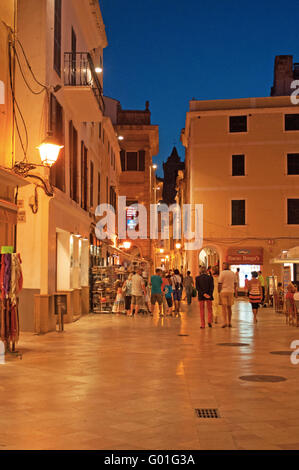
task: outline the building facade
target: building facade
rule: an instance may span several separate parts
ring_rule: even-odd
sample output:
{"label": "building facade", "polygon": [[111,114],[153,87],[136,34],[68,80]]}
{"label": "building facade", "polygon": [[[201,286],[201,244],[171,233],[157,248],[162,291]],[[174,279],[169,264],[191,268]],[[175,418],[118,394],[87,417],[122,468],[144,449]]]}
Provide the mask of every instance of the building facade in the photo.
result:
{"label": "building facade", "polygon": [[[40,157],[36,148],[48,135],[57,140],[62,147],[57,161],[51,169],[37,166],[25,176],[31,184],[19,192],[19,202],[24,208],[25,217],[18,227],[18,250],[23,258],[24,287],[20,301],[21,319],[21,329],[39,333],[54,330],[56,325],[54,293],[65,293],[67,297],[67,313],[64,320],[70,322],[89,311],[89,273],[90,257],[101,258],[101,263],[106,263],[109,255],[109,245],[98,241],[95,236],[95,209],[101,203],[115,203],[120,169],[120,148],[111,120],[104,115],[103,82],[103,50],[107,45],[105,29],[98,1],[83,0],[79,2],[75,0],[18,0],[18,42],[16,49],[20,57],[16,74],[16,95],[22,98],[20,104],[28,137],[28,149],[24,152],[25,137],[23,132],[23,142],[17,144],[17,156],[19,161],[28,161],[40,165]],[[33,79],[29,65],[37,79]]]}
{"label": "building facade", "polygon": [[[151,115],[148,101],[145,110],[126,110],[122,109],[119,101],[105,97],[106,112],[110,117],[112,121],[120,143],[121,171],[119,181],[119,195],[126,198],[126,227],[128,238],[131,242],[131,247],[128,252],[149,262],[153,270],[154,264],[154,256],[157,241],[150,238],[150,204],[156,204],[158,200],[158,185],[156,180],[155,167],[153,164],[153,157],[159,152],[159,130],[157,125],[151,124]],[[144,206],[147,212],[147,227],[143,234],[140,233],[140,227],[137,221],[138,215],[137,211],[129,207],[138,203]],[[133,239],[135,231],[139,238]]]}
{"label": "building facade", "polygon": [[11,57],[9,53],[9,45],[13,38],[13,33],[15,22],[15,2],[11,0],[1,3],[0,10],[0,117],[0,222],[0,252],[2,247],[8,246],[12,247],[16,250],[17,201],[17,188],[27,184],[23,178],[17,176],[12,170],[15,160],[15,141],[13,92],[14,90],[14,63],[15,59],[13,51]]}
{"label": "building facade", "polygon": [[250,274],[252,270],[262,269],[265,276],[276,275],[281,280],[281,265],[275,263],[275,258],[279,257],[282,252],[298,245],[299,239],[299,107],[291,104],[290,97],[255,98],[211,101],[191,101],[181,138],[186,150],[186,203],[203,205],[203,247],[199,250],[186,252],[187,267],[196,275],[200,264],[221,266],[223,261],[228,261],[233,268],[241,267],[242,283],[246,274]]}

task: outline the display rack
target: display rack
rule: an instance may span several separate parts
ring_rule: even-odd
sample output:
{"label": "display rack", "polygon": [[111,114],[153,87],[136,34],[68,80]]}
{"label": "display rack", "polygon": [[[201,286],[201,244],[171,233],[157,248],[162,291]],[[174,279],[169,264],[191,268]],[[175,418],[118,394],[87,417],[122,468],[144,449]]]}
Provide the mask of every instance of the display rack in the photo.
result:
{"label": "display rack", "polygon": [[93,266],[91,269],[91,279],[92,301],[92,312],[96,314],[109,314],[113,313],[113,305],[115,301],[117,292],[117,281],[121,281],[122,284],[128,277],[128,273],[124,269],[117,266]]}

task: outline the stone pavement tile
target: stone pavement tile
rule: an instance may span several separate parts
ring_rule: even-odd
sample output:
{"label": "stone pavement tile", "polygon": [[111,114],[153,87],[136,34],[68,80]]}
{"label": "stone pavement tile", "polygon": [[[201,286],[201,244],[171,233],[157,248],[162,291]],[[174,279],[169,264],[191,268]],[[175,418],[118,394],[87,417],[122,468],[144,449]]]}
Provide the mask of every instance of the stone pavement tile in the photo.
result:
{"label": "stone pavement tile", "polygon": [[[258,328],[253,325],[250,307],[245,301],[235,303],[233,329],[225,331],[219,327],[201,332],[196,303],[182,318],[161,323],[158,318],[137,318],[130,322],[123,316],[85,316],[78,322],[66,326],[65,335],[50,334],[41,336],[22,334],[19,349],[24,351],[23,361],[12,361],[0,370],[0,404],[0,415],[7,432],[0,444],[16,449],[21,443],[25,448],[58,449],[72,448],[131,449],[180,449],[184,445],[193,448],[244,448],[263,449],[296,445],[299,440],[299,412],[294,405],[297,401],[298,391],[297,368],[289,364],[289,359],[269,354],[270,350],[288,350],[295,330],[282,323],[281,318],[268,309],[261,310]],[[262,373],[287,376],[287,382],[272,384],[243,382],[238,378],[242,375]],[[207,424],[195,417],[194,407],[214,407],[219,409],[221,418]],[[219,347],[218,343],[231,341],[251,343],[247,348]],[[178,333],[191,335],[185,338],[178,337]],[[18,433],[13,432],[18,425]],[[32,436],[27,432],[32,429]]]}
{"label": "stone pavement tile", "polygon": [[212,435],[207,436],[200,434],[199,437],[200,448],[203,450],[236,450],[236,444],[230,432],[217,432],[215,431]]}
{"label": "stone pavement tile", "polygon": [[256,435],[247,431],[238,431],[232,433],[235,442],[238,450],[279,450],[280,446],[272,444],[270,440],[263,439]]}

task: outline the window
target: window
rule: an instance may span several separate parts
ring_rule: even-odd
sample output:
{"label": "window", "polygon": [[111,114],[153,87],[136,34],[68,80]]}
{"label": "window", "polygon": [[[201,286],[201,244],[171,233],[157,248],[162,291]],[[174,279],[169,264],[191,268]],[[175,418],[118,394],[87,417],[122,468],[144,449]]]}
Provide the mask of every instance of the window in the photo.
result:
{"label": "window", "polygon": [[288,224],[299,224],[299,199],[288,199],[287,203],[288,219]]}
{"label": "window", "polygon": [[[64,123],[63,108],[52,93],[50,96],[50,127],[53,133],[53,136],[56,138],[60,145],[64,146]],[[51,184],[62,191],[65,191],[65,152],[63,147],[60,151],[58,159],[55,164],[51,167],[50,174]]]}
{"label": "window", "polygon": [[236,132],[247,132],[247,116],[230,116],[229,129],[229,130],[231,133]]}
{"label": "window", "polygon": [[61,0],[55,0],[55,5],[54,10],[55,8],[54,19],[54,68],[58,75],[61,76],[61,10],[62,12],[61,4],[62,4]]}
{"label": "window", "polygon": [[232,155],[232,176],[244,176],[245,174],[245,156],[243,155]]}
{"label": "window", "polygon": [[115,188],[111,186],[110,187],[110,200],[109,202],[110,204],[114,209],[116,212],[116,195]]}
{"label": "window", "polygon": [[91,160],[90,165],[90,207],[93,207],[93,200],[94,184],[93,185],[94,179],[94,164]]}
{"label": "window", "polygon": [[78,142],[78,135],[76,130],[73,125],[72,120],[69,123],[69,141],[70,163],[70,196],[74,201],[78,202],[78,187],[77,183],[78,179],[78,148],[77,150]]}
{"label": "window", "polygon": [[88,151],[84,144],[83,140],[81,143],[81,206],[86,212],[88,208],[87,197],[87,192],[88,170]]}
{"label": "window", "polygon": [[128,152],[126,153],[127,161],[127,166],[126,170],[129,171],[137,171],[137,160],[138,156],[137,152]]}
{"label": "window", "polygon": [[140,152],[126,152],[125,150],[121,150],[121,155],[120,153],[121,161],[122,171],[145,171],[145,151],[143,150],[138,151]]}
{"label": "window", "polygon": [[100,173],[98,171],[98,205],[102,204],[101,203],[101,177]]}
{"label": "window", "polygon": [[299,114],[286,114],[285,117],[285,130],[288,131],[299,130]]}
{"label": "window", "polygon": [[120,155],[121,161],[121,165],[122,171],[125,171],[126,169],[126,154],[125,150],[121,150]]}
{"label": "window", "polygon": [[231,225],[245,225],[245,200],[232,200],[231,213],[232,216]]}
{"label": "window", "polygon": [[293,154],[288,154],[287,157],[287,174],[290,175],[299,175],[299,153],[295,153]]}

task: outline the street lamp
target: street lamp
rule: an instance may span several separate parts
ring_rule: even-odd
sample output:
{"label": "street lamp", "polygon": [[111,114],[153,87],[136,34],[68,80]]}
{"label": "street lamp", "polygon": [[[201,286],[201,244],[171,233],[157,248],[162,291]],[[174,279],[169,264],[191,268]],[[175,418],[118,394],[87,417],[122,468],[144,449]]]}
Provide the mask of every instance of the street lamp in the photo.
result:
{"label": "street lamp", "polygon": [[178,243],[174,246],[176,246],[176,249],[181,249],[181,245],[182,247],[181,243]]}
{"label": "street lamp", "polygon": [[131,242],[127,241],[126,240],[123,244],[124,249],[130,249],[131,247]]}
{"label": "street lamp", "polygon": [[56,162],[58,158],[60,150],[64,147],[60,145],[59,145],[58,141],[49,134],[47,137],[37,148],[39,150],[41,161],[44,166],[49,167],[53,166]]}

